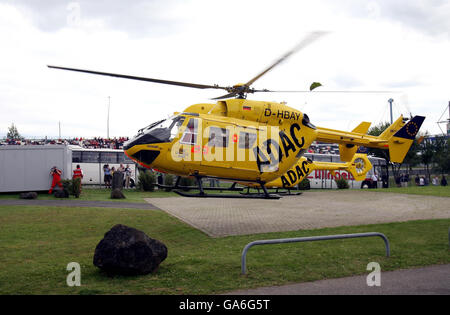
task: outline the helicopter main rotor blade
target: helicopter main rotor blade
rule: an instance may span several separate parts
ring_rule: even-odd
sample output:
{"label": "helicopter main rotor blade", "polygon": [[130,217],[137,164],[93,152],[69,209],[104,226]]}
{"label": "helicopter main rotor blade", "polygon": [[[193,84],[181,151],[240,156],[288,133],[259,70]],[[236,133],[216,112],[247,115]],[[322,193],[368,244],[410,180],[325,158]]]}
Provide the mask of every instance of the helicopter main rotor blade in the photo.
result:
{"label": "helicopter main rotor blade", "polygon": [[349,90],[351,91],[341,90],[321,90],[317,91],[313,90],[314,91],[306,90],[270,90],[265,89],[261,90],[254,90],[254,92],[260,92],[281,93],[308,93],[312,94],[321,93],[402,93],[398,91],[371,91],[369,90],[361,91]]}
{"label": "helicopter main rotor blade", "polygon": [[301,41],[292,49],[286,53],[284,55],[263,71],[246,83],[245,86],[249,87],[250,86],[257,80],[272,69],[284,61],[293,54],[304,48],[316,40],[320,37],[326,34],[327,34],[327,32],[317,31],[318,32],[313,32],[311,33]]}
{"label": "helicopter main rotor blade", "polygon": [[216,85],[208,85],[191,83],[175,81],[163,80],[159,79],[149,78],[134,76],[103,72],[87,70],[71,68],[55,66],[48,65],[49,68],[65,70],[73,71],[92,74],[108,76],[128,79],[144,81],[163,84],[173,85],[193,88],[202,89],[222,89],[227,90],[227,87],[223,87]]}

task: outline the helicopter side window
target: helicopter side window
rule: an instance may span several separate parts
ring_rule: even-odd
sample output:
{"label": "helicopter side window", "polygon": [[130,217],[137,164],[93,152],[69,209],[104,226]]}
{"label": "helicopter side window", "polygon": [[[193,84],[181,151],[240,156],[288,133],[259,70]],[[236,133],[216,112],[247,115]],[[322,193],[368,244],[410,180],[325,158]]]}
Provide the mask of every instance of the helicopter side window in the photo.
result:
{"label": "helicopter side window", "polygon": [[210,127],[210,133],[208,142],[208,146],[211,147],[226,147],[228,146],[229,132],[226,128]]}
{"label": "helicopter side window", "polygon": [[252,148],[256,140],[256,134],[247,132],[240,132],[239,135],[239,148],[242,149],[248,149]]}
{"label": "helicopter side window", "polygon": [[185,119],[186,118],[182,116],[174,119],[174,121],[171,126],[171,132],[170,138],[169,140],[171,141],[177,136],[179,129],[182,125]]}
{"label": "helicopter side window", "polygon": [[182,137],[180,141],[181,144],[196,144],[197,140],[198,130],[198,120],[194,118],[191,118],[188,123]]}

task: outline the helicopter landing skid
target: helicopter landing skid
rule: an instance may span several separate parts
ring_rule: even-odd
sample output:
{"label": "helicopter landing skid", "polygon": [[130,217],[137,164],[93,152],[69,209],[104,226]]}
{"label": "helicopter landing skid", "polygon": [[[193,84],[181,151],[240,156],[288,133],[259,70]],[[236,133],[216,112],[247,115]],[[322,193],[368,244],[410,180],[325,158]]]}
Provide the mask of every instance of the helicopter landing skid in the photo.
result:
{"label": "helicopter landing skid", "polygon": [[[247,195],[237,194],[208,194],[204,192],[205,189],[202,184],[201,176],[195,176],[197,182],[199,193],[193,194],[188,193],[177,190],[174,190],[174,192],[181,196],[188,197],[212,198],[238,198],[267,199],[280,199],[282,196],[275,194],[269,194],[266,188],[263,183],[260,183],[262,189],[264,193],[262,194]],[[230,190],[239,190],[235,186],[236,183],[232,183],[234,184],[230,187]]]}
{"label": "helicopter landing skid", "polygon": [[213,194],[201,193],[201,192],[194,194],[184,192],[176,190],[174,190],[174,192],[181,196],[186,197],[190,197],[211,198],[230,198],[251,199],[280,199],[281,197],[280,195],[274,194],[252,194],[248,195],[244,194]]}
{"label": "helicopter landing skid", "polygon": [[[280,195],[280,197],[285,196],[298,196],[302,194],[302,192],[296,192],[294,193],[285,191],[281,191],[279,192],[275,192],[275,195]],[[258,193],[241,192],[240,193],[241,195],[245,196],[262,195]]]}
{"label": "helicopter landing skid", "polygon": [[[165,190],[171,191],[175,189],[181,189],[185,191],[198,189],[198,187],[196,186],[180,186],[177,178],[177,182],[175,185],[171,186],[169,185],[155,184],[158,188],[163,189],[167,189]],[[237,191],[241,192],[244,188],[240,187],[236,187],[236,183],[234,183],[229,187],[202,187],[203,190],[216,191],[221,191],[219,192],[226,191]]]}

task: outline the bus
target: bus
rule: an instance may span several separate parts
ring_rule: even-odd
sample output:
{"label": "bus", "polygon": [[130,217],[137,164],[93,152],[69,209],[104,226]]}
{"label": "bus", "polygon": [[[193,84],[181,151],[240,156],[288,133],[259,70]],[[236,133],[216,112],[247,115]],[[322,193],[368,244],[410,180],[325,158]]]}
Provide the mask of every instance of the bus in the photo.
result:
{"label": "bus", "polygon": [[82,185],[104,185],[104,173],[103,168],[107,163],[111,169],[113,167],[117,170],[121,164],[126,167],[127,165],[131,168],[132,172],[130,183],[130,187],[134,187],[136,185],[138,176],[138,168],[135,162],[126,156],[123,150],[115,149],[89,149],[78,146],[69,145],[72,152],[72,172],[79,164],[84,174],[82,181]]}
{"label": "bus", "polygon": [[[353,189],[358,189],[366,187],[372,187],[372,176],[374,173],[378,176],[377,187],[382,188],[382,175],[386,166],[386,160],[382,158],[367,156],[372,165],[372,169],[366,174],[366,179],[362,181],[355,181],[351,173],[343,170],[335,172],[336,176],[336,179],[343,178],[347,180],[350,188]],[[330,171],[320,170],[315,170],[309,174],[308,179],[309,179],[311,188],[332,189],[337,188],[336,183]],[[314,161],[325,162],[332,162],[339,163],[341,162],[339,154],[327,154],[309,153],[305,153],[304,156]]]}

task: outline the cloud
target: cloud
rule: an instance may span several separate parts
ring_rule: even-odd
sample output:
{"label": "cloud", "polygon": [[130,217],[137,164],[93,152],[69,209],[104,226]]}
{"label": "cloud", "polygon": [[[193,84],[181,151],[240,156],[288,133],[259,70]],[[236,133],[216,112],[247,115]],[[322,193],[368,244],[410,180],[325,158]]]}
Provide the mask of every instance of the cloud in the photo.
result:
{"label": "cloud", "polygon": [[375,0],[369,1],[347,0],[337,2],[329,1],[330,5],[334,6],[336,10],[354,17],[365,19],[382,20],[387,20],[429,35],[450,37],[450,3],[446,0]]}
{"label": "cloud", "polygon": [[346,73],[341,73],[337,75],[332,79],[337,87],[337,88],[342,89],[351,89],[359,87],[364,85],[363,81],[351,75],[345,74]]}
{"label": "cloud", "polygon": [[71,1],[51,0],[36,1],[22,0],[6,0],[6,3],[12,4],[18,8],[32,20],[36,27],[45,32],[56,32],[64,28],[73,26],[82,27],[90,26],[91,27],[112,29],[127,33],[130,37],[149,36],[166,36],[171,33],[175,32],[182,27],[182,19],[172,13],[176,2],[175,0],[165,0],[162,6],[161,1],[153,0],[135,0],[126,2],[119,0],[98,0],[94,1],[84,0]]}
{"label": "cloud", "polygon": [[409,80],[395,81],[391,81],[384,84],[383,86],[387,88],[392,88],[396,89],[401,88],[411,88],[423,85],[424,84],[421,80],[415,79],[407,79]]}

